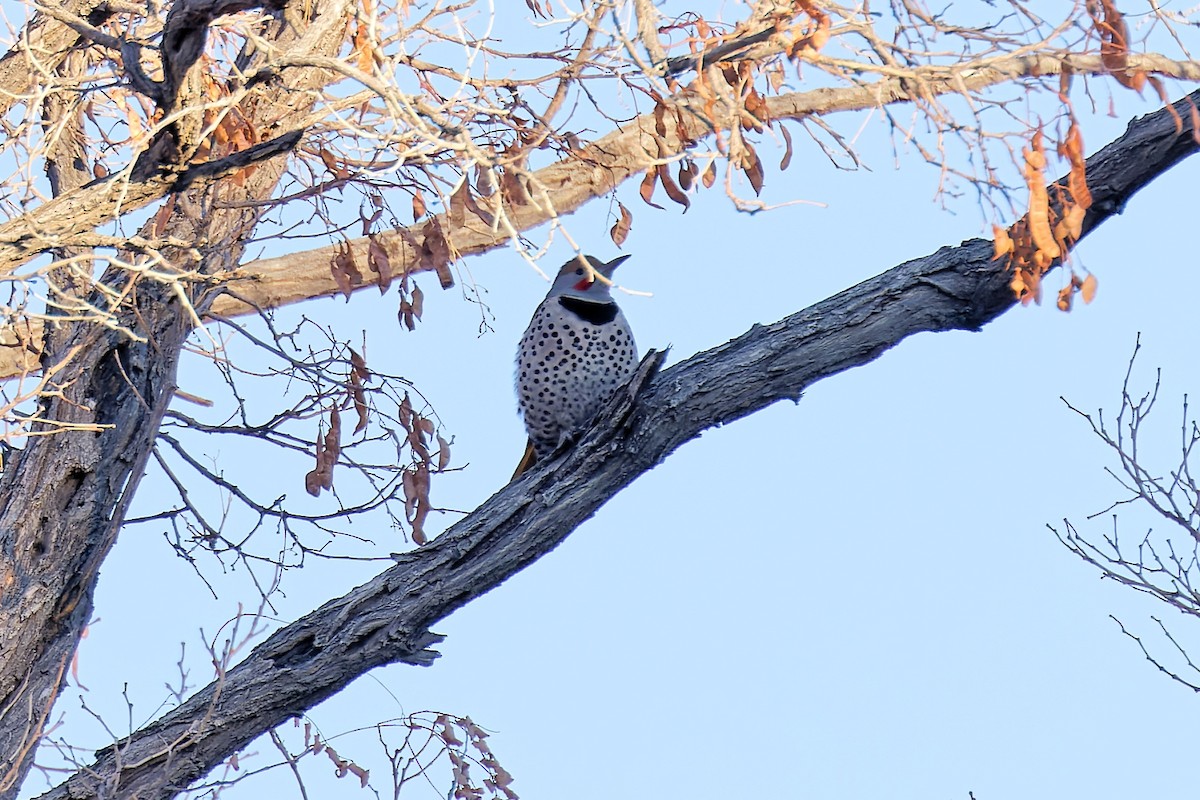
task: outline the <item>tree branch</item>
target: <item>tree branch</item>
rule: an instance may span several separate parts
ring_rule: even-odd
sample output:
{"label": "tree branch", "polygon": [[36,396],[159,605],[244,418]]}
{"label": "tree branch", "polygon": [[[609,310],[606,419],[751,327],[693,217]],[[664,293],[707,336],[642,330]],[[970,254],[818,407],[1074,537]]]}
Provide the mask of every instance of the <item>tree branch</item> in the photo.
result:
{"label": "tree branch", "polygon": [[[590,200],[609,193],[667,155],[682,153],[690,143],[678,135],[681,130],[694,141],[708,132],[698,118],[685,114],[681,126],[668,125],[664,135],[657,135],[655,114],[646,114],[593,143],[571,158],[531,173],[531,183],[545,188],[553,196],[554,208],[530,203],[505,209],[515,231],[522,232],[571,213]],[[340,244],[248,263],[229,276],[230,294],[217,298],[212,307],[214,315],[231,317],[340,293],[329,268]],[[1077,74],[1100,74],[1106,70],[1099,57],[1030,55],[990,59],[965,68],[923,68],[914,70],[924,90],[934,95],[973,91],[1025,77],[1053,75],[1068,69]],[[79,196],[68,194],[54,210],[48,204],[31,213],[41,231],[55,231],[51,239],[39,240],[25,228],[24,218],[0,227],[0,273],[58,242],[66,242],[94,229],[96,210],[108,202],[113,190],[86,186]],[[834,112],[860,110],[914,99],[913,80],[889,77],[861,86],[791,93],[767,99],[771,119],[797,119]],[[37,370],[42,322],[31,318],[19,326],[0,326],[0,380]],[[435,218],[460,256],[478,254],[499,246],[509,240],[509,233],[468,213],[459,227],[446,215]],[[376,238],[386,248],[394,271],[421,272],[417,251],[424,241],[421,225],[381,233]],[[1200,81],[1200,63],[1172,61],[1160,56],[1129,56],[1130,69],[1144,69],[1158,74]],[[139,185],[99,222],[156,200],[169,190],[160,177]],[[367,263],[369,241],[364,238],[349,242],[357,263]],[[1187,100],[1175,104],[1183,120],[1191,119]],[[366,277],[353,290],[377,286]]]}
{"label": "tree branch", "polygon": [[[367,670],[389,663],[429,664],[436,654],[427,649],[440,638],[428,628],[553,549],[612,496],[705,429],[738,419],[782,399],[797,399],[817,381],[871,361],[906,338],[922,331],[976,330],[1015,305],[1009,274],[993,257],[993,243],[975,239],[901,265],[774,324],[755,327],[736,340],[697,355],[657,375],[662,354],[650,353],[627,389],[614,397],[593,429],[576,446],[503,489],[429,545],[397,557],[397,564],[367,583],[276,632],[242,663],[160,720],[136,732],[41,798],[59,800],[105,797],[169,797],[262,734],[334,694]],[[1087,161],[1094,201],[1084,232],[1092,230],[1121,209],[1132,194],[1199,148],[1190,125],[1180,132],[1166,108],[1131,123],[1126,133]]]}

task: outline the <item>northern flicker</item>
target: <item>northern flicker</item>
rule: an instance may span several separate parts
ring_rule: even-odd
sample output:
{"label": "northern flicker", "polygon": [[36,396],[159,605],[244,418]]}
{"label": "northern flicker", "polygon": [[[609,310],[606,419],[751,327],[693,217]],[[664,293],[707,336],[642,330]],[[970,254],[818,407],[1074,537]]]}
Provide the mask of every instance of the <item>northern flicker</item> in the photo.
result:
{"label": "northern flicker", "polygon": [[628,258],[627,254],[605,264],[592,256],[579,256],[564,264],[545,298],[536,310],[521,341],[516,360],[516,388],[520,410],[530,439],[526,454],[513,477],[517,477],[538,460],[546,457],[581,431],[618,386],[626,380],[638,364],[636,347],[626,318],[612,298],[609,283],[596,277],[610,278],[615,268]]}

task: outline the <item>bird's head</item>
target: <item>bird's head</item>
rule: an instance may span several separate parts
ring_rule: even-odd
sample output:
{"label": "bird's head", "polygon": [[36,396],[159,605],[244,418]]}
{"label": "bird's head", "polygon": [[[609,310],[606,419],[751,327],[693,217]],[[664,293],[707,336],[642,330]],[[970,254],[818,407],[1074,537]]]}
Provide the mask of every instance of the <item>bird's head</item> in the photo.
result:
{"label": "bird's head", "polygon": [[550,296],[569,296],[593,302],[611,302],[611,285],[609,280],[601,280],[597,275],[610,280],[615,268],[628,259],[630,255],[622,255],[606,263],[591,256],[577,256],[566,263],[560,270],[549,293]]}

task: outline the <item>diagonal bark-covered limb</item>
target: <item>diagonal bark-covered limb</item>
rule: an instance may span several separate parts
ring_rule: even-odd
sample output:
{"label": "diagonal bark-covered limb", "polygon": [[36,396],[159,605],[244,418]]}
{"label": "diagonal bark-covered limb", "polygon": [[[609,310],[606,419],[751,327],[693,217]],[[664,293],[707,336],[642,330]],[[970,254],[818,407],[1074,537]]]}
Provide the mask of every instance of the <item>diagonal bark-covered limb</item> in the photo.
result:
{"label": "diagonal bark-covered limb", "polygon": [[[379,665],[397,662],[428,664],[434,656],[427,648],[439,639],[429,628],[553,549],[612,496],[705,429],[741,418],[781,399],[796,399],[817,381],[871,361],[912,334],[928,331],[976,330],[1015,305],[1009,274],[994,259],[991,241],[972,240],[901,265],[778,322],[756,327],[737,339],[655,374],[662,355],[649,355],[628,390],[618,393],[595,426],[575,447],[503,489],[429,545],[397,557],[398,563],[376,578],[276,632],[240,664],[160,720],[136,732],[42,798],[60,800],[105,797],[169,797],[268,730],[340,690],[354,678]],[[1177,133],[1172,116],[1165,109],[1131,123],[1127,133],[1088,160],[1095,202],[1085,227],[1089,232],[1118,211],[1134,193],[1199,148],[1190,128]]]}

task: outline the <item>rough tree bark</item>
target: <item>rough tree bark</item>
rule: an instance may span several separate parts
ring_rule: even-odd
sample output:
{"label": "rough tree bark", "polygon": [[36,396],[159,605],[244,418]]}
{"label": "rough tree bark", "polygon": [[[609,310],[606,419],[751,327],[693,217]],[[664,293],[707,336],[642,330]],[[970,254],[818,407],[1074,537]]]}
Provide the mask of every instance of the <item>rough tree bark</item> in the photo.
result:
{"label": "rough tree bark", "polygon": [[[264,732],[331,696],[360,674],[390,662],[429,665],[437,654],[428,648],[441,639],[429,627],[479,597],[552,549],[618,491],[710,426],[727,424],[781,399],[797,400],[816,381],[868,363],[915,332],[978,329],[1015,305],[1008,274],[994,259],[991,241],[973,240],[906,263],[776,323],[756,327],[730,342],[657,373],[662,354],[651,353],[644,362],[628,391],[619,393],[601,415],[601,421],[574,447],[505,488],[429,545],[397,557],[398,563],[371,581],[275,633],[216,682],[161,719],[99,754],[96,761],[41,797],[46,798],[171,797]],[[1119,211],[1134,193],[1199,148],[1186,101],[1132,122],[1126,134],[1087,160],[1094,202],[1085,224],[1085,235]],[[55,495],[72,512],[70,492]],[[62,513],[64,505],[39,509],[50,514]]]}

